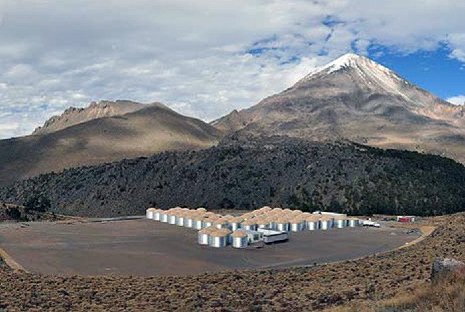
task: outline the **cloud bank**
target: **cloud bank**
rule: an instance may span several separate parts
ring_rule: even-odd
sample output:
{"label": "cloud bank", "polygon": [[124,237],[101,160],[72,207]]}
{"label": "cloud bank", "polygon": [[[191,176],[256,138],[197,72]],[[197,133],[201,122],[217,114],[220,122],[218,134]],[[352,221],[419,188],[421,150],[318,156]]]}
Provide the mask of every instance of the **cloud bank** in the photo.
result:
{"label": "cloud bank", "polygon": [[465,105],[465,95],[458,95],[460,96],[456,96],[448,98],[447,101],[453,104],[458,105]]}
{"label": "cloud bank", "polygon": [[396,0],[382,2],[369,0],[288,1],[238,0],[233,1],[129,0],[95,1],[91,0],[0,0],[0,138],[27,134],[51,115],[71,106],[84,106],[93,100],[108,99],[129,99],[144,102],[160,101],[166,103],[177,111],[209,121],[237,108],[243,108],[254,104],[264,97],[287,88],[313,68],[349,51],[366,54],[369,46],[382,45],[400,53],[409,53],[419,50],[434,50],[440,45],[446,45],[450,50],[450,57],[465,62],[465,2],[461,0],[400,1]]}

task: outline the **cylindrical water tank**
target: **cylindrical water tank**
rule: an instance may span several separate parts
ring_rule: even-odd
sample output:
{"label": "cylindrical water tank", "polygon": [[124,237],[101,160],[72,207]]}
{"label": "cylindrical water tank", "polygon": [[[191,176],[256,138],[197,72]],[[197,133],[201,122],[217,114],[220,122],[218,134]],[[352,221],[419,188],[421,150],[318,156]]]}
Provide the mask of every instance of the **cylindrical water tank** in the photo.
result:
{"label": "cylindrical water tank", "polygon": [[289,232],[290,229],[290,225],[288,221],[283,219],[278,219],[276,222],[276,230],[278,231],[285,232]]}
{"label": "cylindrical water tank", "polygon": [[193,218],[193,228],[198,230],[202,229],[203,225],[203,217],[201,216],[195,216],[197,217]]}
{"label": "cylindrical water tank", "polygon": [[338,228],[342,228],[346,227],[346,223],[347,223],[346,219],[340,218],[338,218],[334,220],[335,224],[334,222],[335,226],[333,227]]}
{"label": "cylindrical water tank", "polygon": [[198,243],[201,245],[209,245],[210,237],[210,233],[215,229],[211,227],[209,227],[201,229],[198,233]]}
{"label": "cylindrical water tank", "polygon": [[154,219],[154,214],[156,210],[155,208],[148,208],[146,211],[146,218],[149,219]]}
{"label": "cylindrical water tank", "polygon": [[241,223],[241,228],[245,229],[246,230],[250,230],[255,231],[257,229],[257,225],[253,219],[249,219],[244,221]]}
{"label": "cylindrical water tank", "polygon": [[190,213],[186,215],[184,222],[184,227],[191,228],[193,228],[193,220],[194,216],[193,213]]}
{"label": "cylindrical water tank", "polygon": [[348,226],[351,227],[355,227],[359,226],[360,222],[359,219],[354,218],[350,218],[348,221]]}
{"label": "cylindrical water tank", "polygon": [[296,232],[301,231],[304,229],[304,224],[302,220],[298,219],[295,219],[290,221],[290,229],[292,232]]}
{"label": "cylindrical water tank", "polygon": [[331,229],[332,225],[332,218],[326,217],[321,217],[320,220],[320,229],[323,230],[327,230]]}
{"label": "cylindrical water tank", "polygon": [[232,240],[232,247],[237,248],[244,248],[248,246],[248,237],[247,233],[243,230],[236,230],[231,234]]}
{"label": "cylindrical water tank", "polygon": [[158,209],[157,209],[154,211],[153,218],[155,221],[160,221],[160,217],[162,210]]}
{"label": "cylindrical water tank", "polygon": [[168,221],[168,212],[166,211],[162,211],[160,214],[160,221],[164,223],[167,223]]}
{"label": "cylindrical water tank", "polygon": [[185,214],[186,213],[180,213],[177,218],[176,223],[179,226],[184,226]]}
{"label": "cylindrical water tank", "polygon": [[313,231],[314,230],[318,230],[319,228],[319,221],[315,219],[311,219],[306,221],[306,229],[309,230]]}
{"label": "cylindrical water tank", "polygon": [[176,217],[176,212],[171,212],[168,216],[168,223],[172,225],[175,225],[176,223],[177,215]]}
{"label": "cylindrical water tank", "polygon": [[209,246],[218,248],[227,246],[227,245],[229,241],[229,236],[231,233],[231,231],[227,229],[217,229],[215,230],[210,232],[209,242]]}

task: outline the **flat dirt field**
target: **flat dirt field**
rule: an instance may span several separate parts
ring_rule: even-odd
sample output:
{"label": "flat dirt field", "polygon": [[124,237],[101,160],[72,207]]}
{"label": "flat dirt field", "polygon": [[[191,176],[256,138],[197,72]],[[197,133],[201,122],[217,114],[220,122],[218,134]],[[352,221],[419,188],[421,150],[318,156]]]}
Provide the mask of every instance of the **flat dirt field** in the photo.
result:
{"label": "flat dirt field", "polygon": [[0,246],[17,262],[30,272],[38,273],[68,275],[105,275],[110,274],[143,276],[166,275],[184,275],[235,269],[247,269],[297,266],[351,259],[396,248],[419,237],[417,233],[408,234],[406,229],[384,227],[379,229],[361,227],[357,228],[334,229],[327,231],[306,231],[290,234],[290,240],[285,243],[270,245],[255,249],[214,248],[197,245],[197,230],[175,226],[145,219],[120,221],[72,223],[35,222],[24,224],[0,224]]}

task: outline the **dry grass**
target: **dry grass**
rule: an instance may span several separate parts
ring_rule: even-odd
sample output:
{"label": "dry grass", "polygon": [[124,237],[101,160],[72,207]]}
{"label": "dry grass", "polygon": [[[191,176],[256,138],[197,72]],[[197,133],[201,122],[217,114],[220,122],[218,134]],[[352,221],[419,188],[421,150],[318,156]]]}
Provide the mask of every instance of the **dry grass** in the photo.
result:
{"label": "dry grass", "polygon": [[453,274],[434,283],[430,283],[420,286],[411,294],[406,294],[400,295],[383,303],[386,308],[401,310],[426,311],[435,311],[461,312],[465,311],[465,272],[461,272]]}

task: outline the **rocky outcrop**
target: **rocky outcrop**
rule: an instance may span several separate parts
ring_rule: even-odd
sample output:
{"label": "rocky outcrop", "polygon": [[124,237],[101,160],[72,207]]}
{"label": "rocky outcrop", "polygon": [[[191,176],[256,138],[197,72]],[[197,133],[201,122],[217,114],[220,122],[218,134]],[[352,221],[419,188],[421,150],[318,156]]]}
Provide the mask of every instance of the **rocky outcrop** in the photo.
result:
{"label": "rocky outcrop", "polygon": [[465,264],[464,262],[449,258],[436,258],[432,264],[431,279],[432,281],[436,281],[449,275],[455,273],[460,273],[465,274]]}
{"label": "rocky outcrop", "polygon": [[70,107],[64,111],[60,116],[53,116],[45,122],[43,126],[39,127],[34,130],[33,135],[40,135],[54,132],[79,124],[92,120],[105,117],[119,116],[142,109],[147,106],[140,103],[129,101],[117,100],[116,102],[108,101],[92,102],[88,107],[82,108]]}

